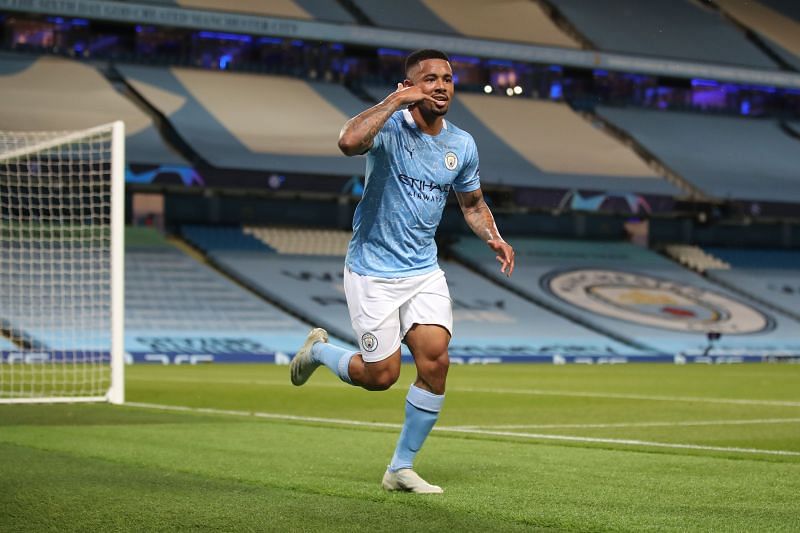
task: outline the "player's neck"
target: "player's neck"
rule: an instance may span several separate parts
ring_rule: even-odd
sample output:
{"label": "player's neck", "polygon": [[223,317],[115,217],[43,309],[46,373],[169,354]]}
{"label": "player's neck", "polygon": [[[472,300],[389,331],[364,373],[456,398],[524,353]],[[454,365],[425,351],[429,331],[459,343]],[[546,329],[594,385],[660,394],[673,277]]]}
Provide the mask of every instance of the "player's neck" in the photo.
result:
{"label": "player's neck", "polygon": [[440,115],[429,115],[421,111],[419,107],[415,107],[411,109],[411,114],[419,130],[426,134],[434,136],[439,134],[443,127],[444,118]]}

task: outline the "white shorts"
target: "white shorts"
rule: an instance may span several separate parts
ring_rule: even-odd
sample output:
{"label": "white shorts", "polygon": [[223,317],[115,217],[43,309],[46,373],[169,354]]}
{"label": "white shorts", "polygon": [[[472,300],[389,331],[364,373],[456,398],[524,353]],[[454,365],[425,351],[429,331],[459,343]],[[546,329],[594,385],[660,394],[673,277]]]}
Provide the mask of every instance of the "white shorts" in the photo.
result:
{"label": "white shorts", "polygon": [[414,324],[434,324],[445,327],[452,336],[452,308],[450,296],[444,273],[441,269],[423,275],[405,278],[381,278],[357,274],[344,267],[344,288],[353,329],[357,336],[362,357],[365,362],[377,362],[385,359],[394,353]]}

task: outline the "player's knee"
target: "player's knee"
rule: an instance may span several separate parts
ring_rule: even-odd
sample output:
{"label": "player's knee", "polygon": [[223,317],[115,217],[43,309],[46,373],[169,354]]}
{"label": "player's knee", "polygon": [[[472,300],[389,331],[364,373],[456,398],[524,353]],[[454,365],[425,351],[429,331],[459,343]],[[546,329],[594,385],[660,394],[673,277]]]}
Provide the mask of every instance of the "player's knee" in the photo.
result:
{"label": "player's knee", "polygon": [[380,391],[389,389],[398,380],[400,373],[400,349],[397,349],[392,355],[380,362],[367,365],[365,369],[367,374],[363,387],[369,390]]}
{"label": "player's knee", "polygon": [[434,373],[443,377],[447,374],[449,367],[449,356],[447,350],[444,350],[433,362],[433,369]]}
{"label": "player's knee", "polygon": [[427,377],[434,380],[442,380],[446,377],[449,367],[449,356],[447,351],[445,348],[443,351],[436,354],[431,354],[420,361],[418,361],[418,367],[422,374]]}
{"label": "player's knee", "polygon": [[387,390],[393,386],[397,381],[399,377],[399,370],[388,369],[373,376],[369,388],[370,390],[379,391]]}
{"label": "player's knee", "polygon": [[390,389],[397,381],[400,376],[400,369],[388,368],[375,372],[370,372],[369,381],[363,385],[365,389],[373,391],[380,391]]}

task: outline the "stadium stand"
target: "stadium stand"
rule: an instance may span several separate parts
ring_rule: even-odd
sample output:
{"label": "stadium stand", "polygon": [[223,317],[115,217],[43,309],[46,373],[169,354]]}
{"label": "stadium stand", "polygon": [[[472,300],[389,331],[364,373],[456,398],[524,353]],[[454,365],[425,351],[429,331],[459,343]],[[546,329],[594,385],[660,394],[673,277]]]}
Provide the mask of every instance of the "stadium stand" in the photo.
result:
{"label": "stadium stand", "polygon": [[212,227],[197,225],[184,225],[181,229],[182,236],[189,242],[201,250],[212,252],[220,250],[238,250],[262,252],[269,253],[275,251],[268,245],[247,233],[243,233],[240,227]]}
{"label": "stadium stand", "polygon": [[158,353],[164,352],[215,353],[219,354],[244,353],[261,354],[275,352],[293,353],[303,342],[310,327],[264,301],[168,243],[155,236],[141,237],[142,230],[138,230],[137,242],[132,242],[126,250],[126,347],[128,351]]}
{"label": "stadium stand", "polygon": [[363,159],[342,157],[337,146],[338,133],[347,119],[363,110],[365,106],[341,85],[308,82],[287,77],[215,72],[181,68],[168,69],[132,66],[120,66],[119,70],[133,88],[172,124],[180,136],[199,154],[212,165],[222,168],[337,175],[361,174],[364,170]]}
{"label": "stadium stand", "polygon": [[[108,268],[99,254],[84,250],[80,241],[51,243],[38,249],[17,249],[12,241],[0,249],[0,292],[0,323],[36,349],[70,350],[74,349],[93,350],[104,350],[109,344],[108,300],[84,298],[79,294],[73,296],[77,284],[84,293],[100,294],[100,288],[96,283],[99,270]],[[59,280],[60,290],[51,291],[52,279]],[[17,268],[15,264],[25,264],[25,269]]]}
{"label": "stadium stand", "polygon": [[800,122],[794,122],[788,121],[781,124],[788,128],[790,134],[796,138],[800,140]]}
{"label": "stadium stand", "polygon": [[[579,321],[663,353],[694,355],[709,353],[720,355],[772,355],[800,352],[800,323],[778,311],[768,312],[756,303],[732,293],[654,252],[623,242],[568,241],[514,238],[517,264],[513,277],[507,279],[499,273],[494,257],[484,252],[485,245],[476,239],[462,239],[452,248],[457,255],[489,276],[535,301],[540,301]],[[722,333],[719,341],[709,341],[705,335],[710,332]]]}
{"label": "stadium stand", "polygon": [[348,245],[352,235],[350,231],[323,229],[291,229],[268,227],[244,227],[243,231],[245,235],[251,235],[271,248],[281,254],[308,255],[330,255],[342,257],[346,254]]}
{"label": "stadium stand", "polygon": [[[125,267],[126,306],[125,349],[136,356],[163,357],[169,353],[202,354],[225,358],[248,356],[262,358],[275,352],[292,353],[304,342],[309,326],[264,301],[168,243],[153,230],[129,228],[126,233],[127,241]],[[76,266],[85,266],[88,262],[69,262],[70,254],[82,253],[65,244],[59,249],[43,249],[36,252],[41,259],[29,265],[42,265],[36,272],[13,273],[10,268],[0,269],[1,286],[8,288],[0,296],[1,319],[35,347],[66,350],[105,349],[108,345],[108,330],[103,328],[100,319],[108,301],[86,302],[77,296],[71,300],[67,293],[60,294],[55,302],[47,291],[45,284],[41,289],[37,280],[56,276],[63,281],[92,279],[93,272]],[[0,263],[19,259],[17,252],[7,249],[0,252]],[[34,306],[23,309],[20,305],[22,291],[26,291],[26,298],[38,302]],[[63,309],[74,309],[73,313],[63,313]],[[79,345],[72,344],[79,337]],[[51,261],[42,261],[50,255]]]}
{"label": "stadium stand", "polygon": [[[447,276],[453,300],[456,339],[451,347],[452,357],[527,356],[580,355],[623,356],[642,352],[589,330],[533,304],[499,287],[452,261],[439,261]],[[318,248],[305,248],[304,255],[288,254],[260,254],[251,252],[217,251],[210,254],[213,260],[226,271],[285,307],[343,338],[352,338],[353,334],[342,285],[344,255],[321,255],[329,250],[329,245],[317,241]],[[314,241],[315,230],[250,228],[251,232],[270,236],[270,244],[297,238],[304,230],[309,234],[305,240],[310,243]]]}
{"label": "stadium stand", "polygon": [[2,337],[0,337],[0,350],[13,350],[17,348],[14,344],[7,339]]}
{"label": "stadium stand", "polygon": [[[592,125],[573,111],[565,103],[516,98],[459,93],[451,103],[447,119],[470,133],[475,139],[480,154],[481,180],[486,183],[534,187],[571,188],[606,191],[619,191],[668,195],[678,195],[680,190],[654,173],[632,150]],[[367,91],[377,101],[383,99],[390,91],[371,86]]]}
{"label": "stadium stand", "polygon": [[320,20],[343,23],[355,23],[353,17],[336,2],[328,0],[144,0],[148,3],[194,9],[207,9],[232,13],[292,18],[306,20]]}
{"label": "stadium stand", "polygon": [[723,261],[716,257],[705,252],[702,248],[692,245],[672,244],[665,247],[666,254],[671,257],[684,266],[698,272],[702,273],[709,269],[726,270],[730,269],[730,264]]}
{"label": "stadium stand", "polygon": [[796,270],[800,271],[800,252],[791,250],[762,250],[740,249],[706,247],[706,251],[721,259],[737,268],[758,269]]}
{"label": "stadium stand", "polygon": [[800,202],[800,176],[797,171],[800,166],[800,153],[798,140],[785,133],[775,120],[700,115],[689,113],[649,111],[603,107],[597,107],[598,114],[627,132],[671,169],[712,197],[722,198],[785,202]]}
{"label": "stadium stand", "polygon": [[739,23],[753,31],[785,61],[796,69],[800,69],[800,22],[770,7],[763,2],[752,1],[744,2],[737,0],[715,0],[716,4],[727,14]]}
{"label": "stadium stand", "polygon": [[4,96],[0,100],[0,123],[5,131],[57,131],[87,128],[120,120],[125,122],[127,159],[129,163],[176,165],[186,165],[186,161],[164,143],[149,117],[121,94],[93,67],[73,60],[45,56],[39,58],[7,54],[0,56],[0,92]]}
{"label": "stadium stand", "polygon": [[800,5],[794,0],[758,0],[758,3],[767,6],[772,9],[796,21],[800,21]]}
{"label": "stadium stand", "polygon": [[719,258],[733,266],[728,270],[711,269],[706,271],[708,277],[731,289],[745,293],[767,305],[777,308],[800,320],[800,251],[780,250],[753,250],[707,247],[705,251]]}
{"label": "stadium stand", "polygon": [[636,0],[611,0],[600,2],[589,2],[582,0],[549,0],[553,5],[590,41],[600,50],[714,63],[729,64],[762,69],[776,69],[777,65],[748,40],[745,35],[717,13],[703,8],[697,3],[687,0],[651,0],[647,2]]}
{"label": "stadium stand", "polygon": [[354,0],[355,4],[374,22],[381,27],[445,34],[457,34],[471,37],[539,44],[579,49],[579,44],[557,27],[537,3],[526,0],[409,0],[401,3],[387,2],[379,0]]}

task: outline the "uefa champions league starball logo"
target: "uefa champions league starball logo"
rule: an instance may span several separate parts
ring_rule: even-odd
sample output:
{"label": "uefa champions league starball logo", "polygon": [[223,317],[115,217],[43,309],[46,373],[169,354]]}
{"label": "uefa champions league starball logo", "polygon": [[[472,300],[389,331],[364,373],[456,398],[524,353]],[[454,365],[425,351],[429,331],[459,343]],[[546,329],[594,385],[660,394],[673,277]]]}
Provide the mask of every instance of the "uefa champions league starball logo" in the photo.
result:
{"label": "uefa champions league starball logo", "polygon": [[542,278],[542,287],[561,300],[590,312],[640,325],[688,333],[754,334],[774,328],[774,321],[759,310],[725,295],[698,287],[644,274],[608,269],[576,269],[552,273]]}
{"label": "uefa champions league starball logo", "polygon": [[371,333],[364,333],[361,338],[361,344],[363,349],[368,352],[373,352],[377,348],[378,344],[377,338]]}

